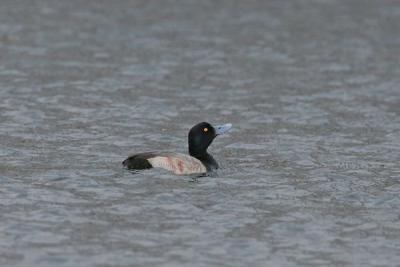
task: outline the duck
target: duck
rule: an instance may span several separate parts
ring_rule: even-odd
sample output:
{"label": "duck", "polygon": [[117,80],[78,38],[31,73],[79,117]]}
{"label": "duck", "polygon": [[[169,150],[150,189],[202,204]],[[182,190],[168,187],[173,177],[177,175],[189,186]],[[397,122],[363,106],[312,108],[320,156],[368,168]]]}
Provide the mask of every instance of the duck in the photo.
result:
{"label": "duck", "polygon": [[188,134],[188,149],[189,155],[175,152],[145,152],[129,156],[129,157],[122,162],[122,165],[129,170],[141,170],[155,168],[161,168],[172,172],[177,175],[204,174],[208,172],[211,172],[219,168],[217,161],[206,151],[216,137],[226,133],[232,128],[232,124],[228,123],[213,127],[209,122],[200,122],[191,128]]}

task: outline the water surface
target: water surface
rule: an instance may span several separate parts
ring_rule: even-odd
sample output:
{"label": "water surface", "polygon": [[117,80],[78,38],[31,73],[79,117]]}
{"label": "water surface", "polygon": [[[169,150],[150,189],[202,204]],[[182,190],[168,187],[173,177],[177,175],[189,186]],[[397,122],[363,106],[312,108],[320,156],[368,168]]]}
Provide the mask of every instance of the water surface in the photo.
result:
{"label": "water surface", "polygon": [[[397,266],[400,261],[400,171],[398,165],[400,157],[400,5],[398,1],[327,0],[299,1],[120,1],[7,1],[0,8],[0,158],[0,265],[8,266]],[[216,139],[210,150],[222,167],[215,175],[199,178],[175,176],[158,169],[134,174],[122,169],[121,161],[132,153],[159,149],[187,152],[186,135],[191,126],[200,121],[215,123],[231,122],[234,126],[230,134]]]}

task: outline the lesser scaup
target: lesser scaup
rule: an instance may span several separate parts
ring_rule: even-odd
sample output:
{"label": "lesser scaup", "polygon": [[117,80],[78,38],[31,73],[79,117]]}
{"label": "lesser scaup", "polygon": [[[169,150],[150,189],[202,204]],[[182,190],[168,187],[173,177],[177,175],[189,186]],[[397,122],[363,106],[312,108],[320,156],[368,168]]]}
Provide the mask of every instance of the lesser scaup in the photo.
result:
{"label": "lesser scaup", "polygon": [[207,149],[216,136],[223,134],[229,130],[232,126],[230,123],[214,127],[209,123],[205,122],[201,122],[190,129],[188,136],[189,155],[171,152],[149,152],[136,154],[129,157],[121,163],[127,168],[133,170],[147,169],[155,167],[162,168],[171,171],[176,174],[180,175],[187,174],[205,173],[219,168],[218,164],[212,156],[207,151]]}

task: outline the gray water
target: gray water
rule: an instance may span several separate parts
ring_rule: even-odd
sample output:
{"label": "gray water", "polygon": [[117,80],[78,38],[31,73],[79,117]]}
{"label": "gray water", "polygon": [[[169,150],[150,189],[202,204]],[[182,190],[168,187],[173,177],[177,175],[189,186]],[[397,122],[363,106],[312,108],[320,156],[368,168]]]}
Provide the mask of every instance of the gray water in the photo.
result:
{"label": "gray water", "polygon": [[[270,1],[42,1],[2,0],[0,6],[0,182],[0,266],[378,266],[400,266],[400,2],[391,0],[370,1],[358,0]],[[131,153],[156,150],[187,151],[187,130],[200,120],[215,123],[230,122],[235,126],[230,133],[215,140],[209,150],[222,166],[218,173],[205,177],[176,176],[161,170],[150,170],[134,174],[122,169],[121,162]]]}

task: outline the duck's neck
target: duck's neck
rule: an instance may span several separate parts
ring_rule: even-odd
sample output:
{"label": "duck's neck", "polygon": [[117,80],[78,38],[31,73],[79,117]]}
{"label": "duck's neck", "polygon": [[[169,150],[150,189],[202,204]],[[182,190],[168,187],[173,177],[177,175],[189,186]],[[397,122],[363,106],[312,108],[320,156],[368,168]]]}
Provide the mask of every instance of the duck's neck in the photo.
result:
{"label": "duck's neck", "polygon": [[208,171],[210,171],[214,169],[218,169],[218,164],[214,158],[206,151],[206,152],[201,154],[197,154],[189,152],[189,153],[191,156],[196,158],[201,161]]}

